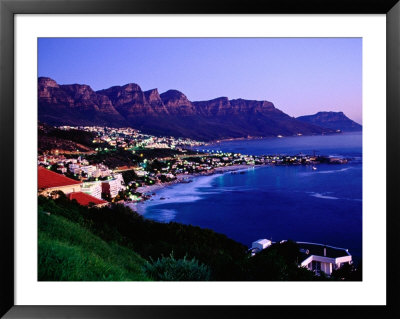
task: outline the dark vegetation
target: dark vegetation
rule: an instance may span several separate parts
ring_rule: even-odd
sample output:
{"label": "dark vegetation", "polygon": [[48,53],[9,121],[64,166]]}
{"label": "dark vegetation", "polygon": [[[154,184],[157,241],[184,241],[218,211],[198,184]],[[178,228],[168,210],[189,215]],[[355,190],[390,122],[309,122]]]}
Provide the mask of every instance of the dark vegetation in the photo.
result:
{"label": "dark vegetation", "polygon": [[171,149],[139,149],[134,152],[119,148],[117,149],[110,149],[98,151],[96,154],[86,156],[86,158],[91,164],[95,164],[102,163],[107,166],[111,168],[126,166],[135,166],[144,161],[144,159],[151,160],[158,158],[171,158],[175,155],[180,155],[190,153],[194,153],[196,152],[188,151],[184,153],[180,151]]}
{"label": "dark vegetation", "polygon": [[352,265],[347,264],[343,265],[340,269],[332,271],[332,278],[336,280],[360,281],[362,280],[362,261],[360,260],[356,267],[353,263]]}
{"label": "dark vegetation", "polygon": [[134,181],[138,179],[137,175],[136,175],[134,170],[127,170],[122,172],[122,176],[124,180],[125,185],[128,185],[129,183]]}
{"label": "dark vegetation", "polygon": [[[297,266],[300,258],[298,245],[291,241],[275,244],[251,258],[247,251],[247,247],[225,236],[208,229],[173,222],[161,223],[145,219],[125,206],[116,204],[110,207],[90,208],[81,206],[75,201],[70,201],[61,195],[57,200],[39,197],[39,212],[48,212],[52,215],[39,214],[39,280],[86,280],[86,278],[98,278],[95,280],[144,280],[148,278],[155,280],[207,280],[230,281],[255,280],[255,281],[282,280],[296,281],[301,280],[328,280],[328,278],[315,276],[312,272]],[[338,272],[332,279],[342,280],[344,279],[357,280],[357,274],[353,266],[349,271]],[[118,273],[113,275],[100,264],[95,273],[86,267],[97,267],[96,257],[111,263],[110,267]],[[68,272],[63,274],[66,265],[73,270],[69,277]],[[62,226],[55,227],[51,225],[56,220],[62,222]],[[136,269],[131,274],[127,269]]]}
{"label": "dark vegetation", "polygon": [[92,165],[101,163],[112,169],[123,166],[130,166],[137,165],[138,157],[136,154],[132,154],[132,152],[126,150],[120,149],[113,149],[109,150],[105,150],[99,151],[95,154],[86,156],[86,158]]}
{"label": "dark vegetation", "polygon": [[47,151],[56,150],[74,152],[78,150],[84,152],[88,152],[93,151],[93,144],[92,142],[96,135],[95,133],[88,132],[80,130],[61,130],[57,128],[44,124],[39,123],[38,128],[38,150],[39,154]]}
{"label": "dark vegetation", "polygon": [[298,264],[301,259],[301,254],[296,243],[292,241],[288,241],[281,244],[275,244],[257,254],[249,260],[248,267],[248,280],[269,281],[273,280],[288,281],[294,281],[299,280],[303,281],[321,279],[319,280],[327,279],[324,277],[316,277],[314,273],[304,268],[299,268]]}

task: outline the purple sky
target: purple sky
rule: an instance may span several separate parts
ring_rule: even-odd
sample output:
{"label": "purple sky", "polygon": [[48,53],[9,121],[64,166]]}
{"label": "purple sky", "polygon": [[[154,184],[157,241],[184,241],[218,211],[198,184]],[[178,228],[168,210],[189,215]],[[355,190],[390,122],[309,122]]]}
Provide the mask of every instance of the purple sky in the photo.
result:
{"label": "purple sky", "polygon": [[74,83],[87,84],[96,90],[129,83],[136,83],[144,90],[155,88],[161,93],[169,89],[176,89],[183,92],[192,101],[212,99],[220,96],[271,101],[275,106],[291,116],[314,114],[319,111],[341,111],[357,122],[362,123],[362,38],[78,38],[40,38],[38,42],[38,75],[51,77],[60,84],[70,84]]}

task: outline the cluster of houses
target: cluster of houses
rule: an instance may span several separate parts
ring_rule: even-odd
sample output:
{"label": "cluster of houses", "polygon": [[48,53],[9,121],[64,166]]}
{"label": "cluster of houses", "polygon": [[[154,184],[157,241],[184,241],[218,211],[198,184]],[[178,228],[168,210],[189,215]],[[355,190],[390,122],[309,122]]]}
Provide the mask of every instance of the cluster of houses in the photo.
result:
{"label": "cluster of houses", "polygon": [[[304,267],[314,272],[318,275],[322,273],[328,276],[330,276],[334,270],[341,268],[344,264],[352,264],[352,256],[347,249],[330,246],[316,243],[302,242],[296,242],[300,250],[302,259],[298,262],[300,267]],[[260,239],[252,243],[252,246],[250,250],[252,256],[271,246],[273,244],[271,240],[265,239]],[[284,239],[281,243],[285,242]]]}
{"label": "cluster of houses", "polygon": [[81,126],[77,127],[67,126],[60,126],[59,129],[66,130],[77,129],[89,132],[97,133],[97,135],[92,142],[100,144],[105,143],[112,147],[117,147],[127,149],[139,147],[148,148],[169,148],[173,149],[182,146],[190,147],[204,145],[204,143],[187,138],[163,137],[158,137],[140,133],[140,131],[132,128],[115,128],[95,126]]}
{"label": "cluster of houses", "polygon": [[77,158],[67,158],[63,155],[39,155],[38,158],[38,165],[42,165],[48,167],[55,165],[57,166],[56,170],[63,174],[70,172],[82,180],[99,179],[106,178],[112,176],[112,171],[106,166],[102,164],[90,165],[88,161],[80,156]]}

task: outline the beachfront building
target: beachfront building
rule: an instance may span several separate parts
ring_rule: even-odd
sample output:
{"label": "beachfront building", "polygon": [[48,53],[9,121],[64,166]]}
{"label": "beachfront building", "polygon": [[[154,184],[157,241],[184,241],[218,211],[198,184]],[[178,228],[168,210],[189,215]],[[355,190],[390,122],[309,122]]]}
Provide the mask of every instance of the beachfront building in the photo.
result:
{"label": "beachfront building", "polygon": [[109,180],[103,181],[102,184],[102,192],[109,195],[112,198],[116,197],[120,191],[124,190],[125,188],[123,179],[122,174],[114,174],[114,178]]}
{"label": "beachfront building", "polygon": [[102,188],[102,184],[101,181],[98,181],[94,182],[83,182],[81,191],[96,198],[101,199]]}
{"label": "beachfront building", "polygon": [[352,264],[352,257],[347,249],[330,246],[321,244],[304,242],[297,242],[304,259],[301,261],[300,266],[305,267],[310,270],[314,271],[316,274],[320,274],[322,272],[329,276],[330,276],[333,271],[338,269],[347,264]]}
{"label": "beachfront building", "polygon": [[46,196],[50,194],[54,191],[62,191],[65,195],[73,192],[77,192],[81,191],[82,183],[54,172],[41,166],[38,166],[38,195],[42,195]]}

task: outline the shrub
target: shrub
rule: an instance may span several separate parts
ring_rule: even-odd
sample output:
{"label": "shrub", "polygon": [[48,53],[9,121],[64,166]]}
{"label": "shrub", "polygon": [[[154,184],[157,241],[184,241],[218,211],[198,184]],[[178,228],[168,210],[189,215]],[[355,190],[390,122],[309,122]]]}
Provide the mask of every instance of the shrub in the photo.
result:
{"label": "shrub", "polygon": [[205,281],[210,280],[210,271],[207,265],[201,264],[194,258],[190,260],[187,259],[186,256],[182,259],[175,259],[172,252],[170,257],[163,257],[154,262],[146,264],[145,269],[146,273],[155,280],[164,281]]}

